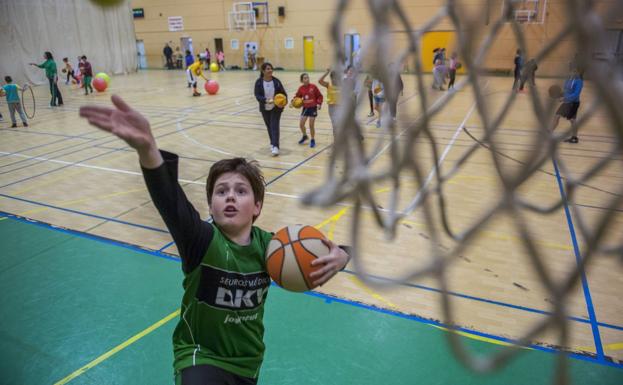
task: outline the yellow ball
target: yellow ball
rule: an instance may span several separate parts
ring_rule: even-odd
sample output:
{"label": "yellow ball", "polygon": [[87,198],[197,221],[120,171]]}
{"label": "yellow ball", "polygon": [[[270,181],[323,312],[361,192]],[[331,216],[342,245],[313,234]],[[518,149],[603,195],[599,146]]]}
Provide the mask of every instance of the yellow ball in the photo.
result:
{"label": "yellow ball", "polygon": [[287,99],[285,95],[280,93],[278,94],[276,94],[274,98],[274,103],[277,107],[281,108],[285,107],[287,103]]}
{"label": "yellow ball", "polygon": [[219,70],[219,66],[218,64],[213,62],[213,63],[210,64],[210,71],[213,72],[218,72]]}
{"label": "yellow ball", "polygon": [[303,99],[299,97],[295,97],[292,101],[292,106],[295,108],[301,108],[303,105]]}
{"label": "yellow ball", "polygon": [[116,6],[120,4],[126,0],[89,0],[93,3],[102,7],[109,7]]}

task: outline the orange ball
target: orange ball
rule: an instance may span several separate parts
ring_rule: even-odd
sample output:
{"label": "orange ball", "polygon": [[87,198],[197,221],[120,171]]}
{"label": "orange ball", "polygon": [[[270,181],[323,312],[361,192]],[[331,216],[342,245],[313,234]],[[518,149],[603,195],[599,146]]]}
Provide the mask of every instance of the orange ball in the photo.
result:
{"label": "orange ball", "polygon": [[268,272],[272,279],[280,286],[290,291],[299,292],[310,290],[316,287],[313,283],[314,279],[310,278],[309,274],[319,269],[323,265],[312,266],[311,262],[318,258],[329,254],[329,248],[323,241],[327,239],[320,231],[311,226],[294,225],[283,228],[274,235],[269,244],[266,254],[266,263]]}

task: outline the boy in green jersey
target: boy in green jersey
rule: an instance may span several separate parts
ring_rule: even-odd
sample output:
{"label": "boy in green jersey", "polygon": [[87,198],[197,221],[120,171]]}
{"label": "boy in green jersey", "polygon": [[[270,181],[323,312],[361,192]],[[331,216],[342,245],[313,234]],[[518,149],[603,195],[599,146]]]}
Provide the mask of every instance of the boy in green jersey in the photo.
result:
{"label": "boy in green jersey", "polygon": [[[178,170],[178,156],[158,149],[147,120],[117,96],[112,96],[114,107],[82,106],[79,113],[93,125],[120,138],[137,151],[146,184],[153,201],[169,230],[178,248],[185,277],[180,319],[173,334],[174,364],[176,384],[189,385],[256,384],[264,353],[263,332],[263,314],[270,278],[266,271],[265,252],[272,234],[252,225],[261,212],[264,195],[264,179],[257,165],[242,158],[227,159],[216,162],[209,171],[206,189],[212,222],[203,221],[186,197],[177,180]],[[325,283],[347,264],[349,258],[346,252],[329,241],[330,253],[314,261],[313,265],[323,265],[312,277],[317,285]]]}

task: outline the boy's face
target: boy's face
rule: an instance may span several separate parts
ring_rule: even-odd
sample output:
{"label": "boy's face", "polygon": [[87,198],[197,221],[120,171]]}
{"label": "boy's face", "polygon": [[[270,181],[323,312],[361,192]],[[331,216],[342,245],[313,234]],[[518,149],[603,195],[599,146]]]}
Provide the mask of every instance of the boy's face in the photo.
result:
{"label": "boy's face", "polygon": [[227,172],[218,177],[215,184],[211,199],[210,212],[215,222],[224,230],[231,233],[236,233],[253,223],[253,217],[259,216],[262,205],[260,201],[256,203],[253,191],[250,183],[245,177],[237,173]]}

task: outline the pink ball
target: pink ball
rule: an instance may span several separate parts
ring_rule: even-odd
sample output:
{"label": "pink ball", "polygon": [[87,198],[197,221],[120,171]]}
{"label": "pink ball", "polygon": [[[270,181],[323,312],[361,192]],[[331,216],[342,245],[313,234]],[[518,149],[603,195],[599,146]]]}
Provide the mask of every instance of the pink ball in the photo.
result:
{"label": "pink ball", "polygon": [[209,81],[205,83],[204,87],[206,91],[208,94],[213,95],[217,93],[219,89],[219,83],[214,80],[209,80]]}
{"label": "pink ball", "polygon": [[96,78],[92,81],[92,85],[98,92],[102,92],[106,90],[107,86],[107,84],[105,80],[101,78]]}

